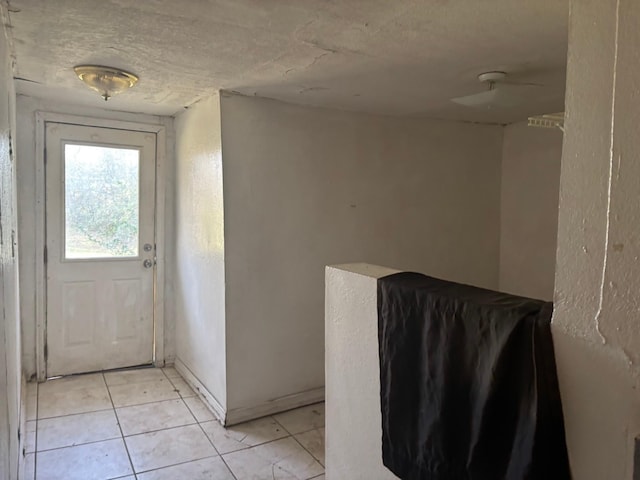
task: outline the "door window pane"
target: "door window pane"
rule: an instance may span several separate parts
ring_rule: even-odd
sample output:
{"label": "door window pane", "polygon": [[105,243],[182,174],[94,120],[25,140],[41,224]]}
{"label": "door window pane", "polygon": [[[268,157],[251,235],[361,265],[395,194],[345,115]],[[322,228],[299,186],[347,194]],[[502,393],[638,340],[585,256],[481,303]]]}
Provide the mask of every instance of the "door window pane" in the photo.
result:
{"label": "door window pane", "polygon": [[65,257],[69,259],[103,258],[110,257],[137,257],[139,241],[139,150],[132,149],[70,144],[66,144],[64,154],[65,198]]}

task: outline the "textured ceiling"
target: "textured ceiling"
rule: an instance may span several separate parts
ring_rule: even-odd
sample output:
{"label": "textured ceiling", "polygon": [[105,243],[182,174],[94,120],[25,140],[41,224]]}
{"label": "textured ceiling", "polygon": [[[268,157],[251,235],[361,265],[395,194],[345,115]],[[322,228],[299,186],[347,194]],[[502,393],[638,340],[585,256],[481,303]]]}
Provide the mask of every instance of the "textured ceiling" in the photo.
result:
{"label": "textured ceiling", "polygon": [[[134,0],[9,0],[9,15],[17,64],[17,86],[19,93],[71,102],[137,112],[170,115],[221,88],[295,103],[395,115],[416,115],[472,121],[508,123],[536,114],[562,110],[564,101],[568,0]],[[476,74],[493,69],[508,71],[511,80],[537,83],[544,86],[527,91],[528,101],[516,108],[471,109],[450,103],[449,98],[483,91]],[[105,104],[96,94],[86,89],[74,76],[72,66],[83,63],[103,64],[131,70],[142,78],[138,86]]]}

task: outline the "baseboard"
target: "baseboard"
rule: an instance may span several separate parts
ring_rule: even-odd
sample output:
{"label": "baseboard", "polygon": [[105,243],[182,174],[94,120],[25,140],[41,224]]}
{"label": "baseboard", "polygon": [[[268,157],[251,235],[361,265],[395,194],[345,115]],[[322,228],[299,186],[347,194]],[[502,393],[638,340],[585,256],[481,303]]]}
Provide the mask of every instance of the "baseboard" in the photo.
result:
{"label": "baseboard", "polygon": [[215,397],[186,366],[179,358],[175,358],[174,367],[195,392],[199,394],[201,398],[213,413],[223,426],[226,424],[226,410]]}
{"label": "baseboard", "polygon": [[225,426],[230,426],[270,415],[324,401],[325,397],[325,387],[318,388],[274,399],[252,407],[232,409],[227,412]]}
{"label": "baseboard", "polygon": [[255,406],[234,409],[227,411],[180,359],[176,358],[174,363],[174,367],[181,375],[188,384],[201,396],[205,403],[223,426],[231,426],[248,421],[324,401],[325,397],[325,388],[322,387],[274,399]]}

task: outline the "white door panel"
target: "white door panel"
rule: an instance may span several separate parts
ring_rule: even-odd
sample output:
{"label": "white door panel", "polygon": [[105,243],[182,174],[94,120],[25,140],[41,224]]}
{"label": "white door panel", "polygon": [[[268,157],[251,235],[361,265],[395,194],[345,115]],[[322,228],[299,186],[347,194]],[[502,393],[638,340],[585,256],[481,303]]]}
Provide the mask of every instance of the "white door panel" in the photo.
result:
{"label": "white door panel", "polygon": [[47,263],[47,375],[52,376],[116,368],[151,363],[153,356],[153,304],[154,266],[155,134],[57,123],[46,123],[46,213]]}

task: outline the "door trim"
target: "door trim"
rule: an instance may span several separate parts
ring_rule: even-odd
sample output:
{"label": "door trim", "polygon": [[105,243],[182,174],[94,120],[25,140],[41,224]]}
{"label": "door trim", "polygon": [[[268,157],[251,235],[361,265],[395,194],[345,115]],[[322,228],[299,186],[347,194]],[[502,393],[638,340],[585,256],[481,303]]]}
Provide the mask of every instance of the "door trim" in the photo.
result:
{"label": "door trim", "polygon": [[111,120],[90,117],[37,111],[36,116],[36,177],[35,188],[36,202],[35,221],[36,225],[35,240],[36,277],[35,294],[36,338],[36,375],[39,382],[46,380],[46,307],[47,303],[46,290],[46,269],[44,254],[46,243],[46,219],[45,215],[46,201],[45,152],[46,140],[45,129],[47,123],[58,123],[152,133],[156,134],[155,205],[155,220],[156,266],[154,279],[153,320],[154,329],[153,362],[155,366],[164,366],[165,361],[164,350],[164,297],[166,268],[165,263],[165,240],[166,150],[166,129],[164,125]]}

